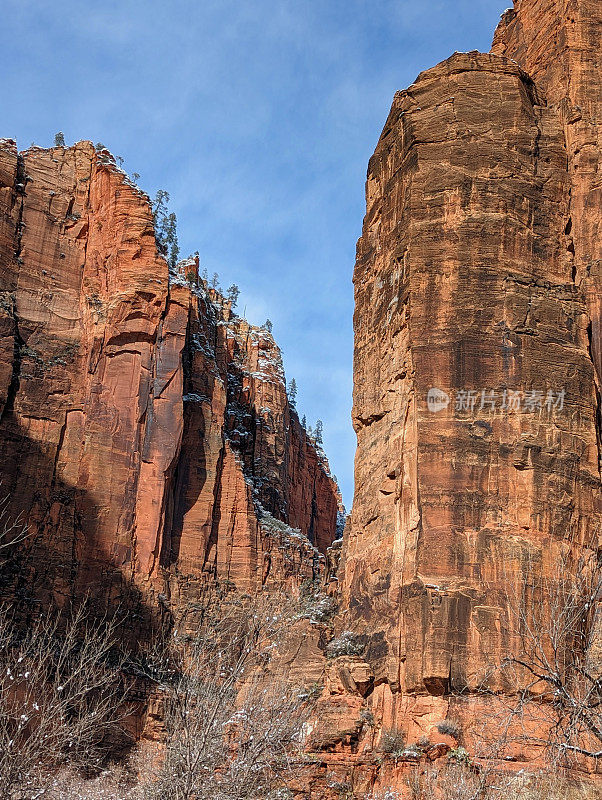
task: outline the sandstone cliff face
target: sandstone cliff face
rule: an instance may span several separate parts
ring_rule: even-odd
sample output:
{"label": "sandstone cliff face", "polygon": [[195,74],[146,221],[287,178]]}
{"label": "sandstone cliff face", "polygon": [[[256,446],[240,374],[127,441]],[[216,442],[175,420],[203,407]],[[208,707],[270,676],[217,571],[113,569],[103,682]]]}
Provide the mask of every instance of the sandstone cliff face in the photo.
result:
{"label": "sandstone cliff face", "polygon": [[[331,711],[329,739],[363,777],[380,728],[398,727],[413,743],[448,715],[462,721],[466,741],[495,707],[477,697],[480,686],[503,692],[490,671],[513,647],[508,598],[526,582],[555,576],[563,543],[599,548],[601,500],[600,465],[600,105],[601,5],[590,1],[521,0],[502,20],[491,54],[460,53],[421,75],[410,88],[397,94],[369,168],[366,188],[367,210],[354,275],[356,305],[353,420],[358,439],[353,512],[345,533],[340,574],[343,612],[338,624],[361,635],[367,648],[355,669],[372,674],[366,689],[332,693],[324,702]],[[376,730],[361,721],[368,709],[376,722]]]}
{"label": "sandstone cliff face", "polygon": [[109,154],[82,142],[71,148],[31,149],[19,155],[13,141],[0,142],[0,449],[2,492],[10,496],[12,511],[21,513],[32,534],[17,561],[5,566],[5,588],[62,603],[67,598],[90,590],[100,601],[143,605],[150,617],[162,606],[183,607],[194,600],[206,579],[228,581],[245,592],[269,583],[296,582],[319,574],[324,553],[335,535],[338,499],[325,457],[307,437],[287,399],[280,353],[271,335],[234,315],[228,302],[196,277],[198,263],[183,262],[171,277],[166,262],[157,252],[149,200],[115,167]]}
{"label": "sandstone cliff face", "polygon": [[602,379],[602,302],[601,295],[602,233],[601,228],[602,186],[600,180],[602,144],[602,81],[599,59],[602,48],[602,8],[598,0],[548,0],[537,2],[521,0],[502,19],[494,38],[492,52],[513,58],[534,78],[548,105],[555,106],[564,137],[571,191],[570,214],[567,226],[574,255],[575,282],[582,286],[586,296],[591,324],[590,334],[592,358],[596,367],[598,388]]}
{"label": "sandstone cliff face", "polygon": [[[595,0],[521,0],[502,18],[491,53],[454,54],[397,95],[367,173],[367,210],[355,268],[355,374],[353,419],[358,438],[355,503],[342,546],[328,551],[329,592],[341,592],[336,634],[354,630],[365,649],[324,659],[328,627],[301,621],[297,649],[286,662],[292,675],[317,681],[325,687],[308,736],[316,758],[299,796],[336,798],[344,791],[368,792],[375,786],[405,788],[408,771],[420,759],[435,760],[456,743],[432,734],[446,716],[459,720],[468,747],[496,712],[496,699],[478,694],[482,686],[504,695],[490,670],[513,646],[507,598],[527,581],[554,576],[564,543],[595,549],[600,545],[601,482],[600,137],[602,6]],[[18,154],[12,142],[0,147],[0,453],[4,486],[34,532],[21,563],[12,564],[11,591],[25,593],[38,586],[58,600],[91,587],[102,600],[137,600],[156,610],[191,609],[207,578],[230,581],[243,591],[315,577],[334,534],[338,498],[326,465],[287,403],[280,356],[270,334],[234,316],[226,301],[204,284],[189,280],[197,265],[186,261],[172,277],[156,249],[148,201],[89,144]],[[384,729],[404,730],[409,744],[430,736],[422,755],[384,760],[380,750]],[[525,749],[510,754],[519,763],[537,756]]]}
{"label": "sandstone cliff face", "polygon": [[[420,77],[408,91],[398,95],[369,171],[367,216],[356,268],[356,365],[354,420],[358,434],[357,495],[345,556],[345,600],[363,618],[384,617],[382,632],[370,634],[377,673],[395,690],[436,694],[471,686],[499,650],[500,601],[484,589],[506,580],[500,569],[511,562],[514,577],[533,547],[543,557],[542,540],[578,534],[581,541],[594,537],[599,487],[595,377],[590,351],[587,297],[575,276],[574,255],[566,232],[571,212],[563,133],[555,111],[540,104],[533,84],[519,66],[498,55],[459,54]],[[444,391],[451,403],[437,412],[429,410],[426,397],[433,386]],[[514,389],[523,393],[520,408],[502,407]],[[557,398],[565,390],[561,411]]]}

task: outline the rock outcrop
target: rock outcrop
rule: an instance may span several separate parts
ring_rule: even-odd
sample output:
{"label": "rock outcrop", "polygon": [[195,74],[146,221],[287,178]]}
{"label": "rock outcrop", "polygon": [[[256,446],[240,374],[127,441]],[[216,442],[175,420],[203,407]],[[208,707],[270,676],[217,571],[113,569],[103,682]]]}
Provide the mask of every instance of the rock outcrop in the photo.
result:
{"label": "rock outcrop", "polygon": [[[355,273],[357,307],[354,421],[358,433],[357,492],[345,555],[345,601],[361,619],[382,619],[382,629],[370,631],[372,656],[379,676],[395,691],[443,694],[471,686],[499,651],[500,600],[493,587],[508,580],[502,565],[518,580],[536,551],[538,560],[551,551],[543,542],[574,536],[589,544],[596,535],[600,487],[597,427],[598,399],[590,344],[587,294],[578,278],[569,227],[572,211],[563,132],[555,108],[544,106],[526,72],[506,57],[461,53],[423,75],[397,98],[369,170],[368,210]],[[427,402],[431,388],[440,389],[446,405],[435,411]]]}
{"label": "rock outcrop", "polygon": [[288,401],[280,352],[268,330],[254,327],[233,313],[230,303],[198,277],[198,260],[184,261],[170,275],[167,262],[157,251],[150,201],[115,165],[107,151],[96,152],[91,143],[18,152],[13,141],[0,142],[0,453],[2,493],[10,498],[10,513],[20,514],[30,533],[17,559],[4,565],[3,590],[9,593],[57,602],[89,592],[101,602],[142,608],[147,616],[193,604],[207,579],[229,582],[242,591],[253,591],[267,584],[295,584],[320,574],[325,552],[335,536],[339,498],[324,454],[306,434]]}
{"label": "rock outcrop", "polygon": [[[353,511],[344,536],[339,576],[342,606],[337,628],[353,630],[366,647],[354,670],[371,678],[352,690],[351,674],[324,702],[322,742],[327,742],[341,781],[366,782],[383,730],[396,729],[414,744],[448,716],[460,722],[467,747],[496,713],[496,697],[507,689],[493,668],[514,651],[511,600],[525,587],[554,581],[567,548],[599,550],[601,525],[600,325],[602,185],[600,178],[602,7],[596,0],[520,0],[503,16],[491,53],[459,53],[420,75],[410,88],[398,93],[369,166],[366,188],[367,210],[354,273],[355,296],[354,425],[358,440]],[[537,747],[510,753],[516,761],[537,760]],[[402,784],[390,774],[382,786]]]}

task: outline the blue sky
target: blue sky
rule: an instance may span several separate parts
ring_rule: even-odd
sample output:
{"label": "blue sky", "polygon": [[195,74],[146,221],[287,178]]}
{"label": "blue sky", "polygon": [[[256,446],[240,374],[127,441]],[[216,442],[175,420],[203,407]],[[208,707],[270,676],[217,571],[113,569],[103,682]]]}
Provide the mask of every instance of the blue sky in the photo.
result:
{"label": "blue sky", "polygon": [[2,46],[0,50],[2,126],[0,136],[16,138],[20,147],[52,144],[55,131],[63,130],[68,144],[83,138],[102,142],[124,159],[127,171],[140,173],[140,186],[152,195],[159,187],[169,191],[178,220],[182,255],[199,250],[203,267],[220,275],[222,287],[236,281],[242,291],[238,306],[253,323],[273,320],[275,337],[283,349],[287,378],[295,377],[299,386],[298,409],[311,422],[323,418],[325,446],[348,506],[352,500],[355,438],[351,425],[353,292],[351,282],[356,240],[361,233],[366,168],[396,91],[410,84],[420,72],[456,51],[488,50],[496,23],[509,0],[163,0],[75,1],[5,0],[2,5]]}

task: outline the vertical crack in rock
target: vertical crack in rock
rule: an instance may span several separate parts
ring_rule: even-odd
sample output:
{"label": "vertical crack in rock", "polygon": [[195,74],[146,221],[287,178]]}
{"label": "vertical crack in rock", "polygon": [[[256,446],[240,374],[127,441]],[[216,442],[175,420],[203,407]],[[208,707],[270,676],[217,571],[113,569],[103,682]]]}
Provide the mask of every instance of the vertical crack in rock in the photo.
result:
{"label": "vertical crack in rock", "polygon": [[[221,513],[222,485],[223,469],[225,453],[225,440],[219,452],[216,468],[216,480],[214,486],[213,502],[211,520],[210,535],[207,542],[204,561],[210,568],[212,576],[216,579],[218,578],[218,550],[219,528]],[[228,581],[230,578],[229,572],[224,576]]]}
{"label": "vertical crack in rock", "polygon": [[[11,305],[10,315],[12,316],[14,341],[13,350],[12,373],[4,405],[0,414],[0,423],[13,412],[20,384],[22,353],[24,342],[20,334],[18,312],[15,292],[10,293]],[[17,157],[17,166],[15,177],[14,196],[19,204],[19,208],[15,230],[14,257],[18,266],[21,262],[23,229],[24,225],[23,221],[24,195],[27,178],[25,171],[24,158],[20,153]]]}
{"label": "vertical crack in rock", "polygon": [[16,398],[19,390],[20,380],[22,353],[24,342],[20,334],[15,297],[13,293],[12,298],[12,317],[14,329],[14,339],[12,369],[12,374],[8,388],[5,402],[0,415],[0,423],[14,411]]}
{"label": "vertical crack in rock", "polygon": [[[602,403],[601,388],[597,380],[594,385],[594,389],[596,400],[594,411],[595,419],[599,471],[602,479]],[[595,365],[593,349],[593,328],[591,320],[587,328],[590,355],[592,360],[592,364]]]}

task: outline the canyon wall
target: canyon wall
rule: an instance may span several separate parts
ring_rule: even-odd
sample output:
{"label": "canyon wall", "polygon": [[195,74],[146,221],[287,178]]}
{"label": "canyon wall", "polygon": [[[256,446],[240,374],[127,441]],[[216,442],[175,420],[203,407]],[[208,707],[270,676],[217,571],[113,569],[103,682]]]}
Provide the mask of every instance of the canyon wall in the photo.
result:
{"label": "canyon wall", "polygon": [[325,552],[335,536],[339,497],[324,454],[306,434],[288,401],[280,352],[270,332],[251,325],[233,313],[230,303],[198,277],[198,261],[189,258],[172,271],[157,249],[149,200],[115,165],[110,154],[84,141],[70,148],[32,149],[18,154],[14,141],[0,141],[0,491],[9,498],[9,513],[28,524],[28,538],[18,553],[2,569],[3,594],[63,604],[69,598],[89,592],[104,605],[119,603],[149,618],[194,604],[207,580],[225,582],[247,592],[268,585],[296,585],[321,574]]}
{"label": "canyon wall", "polygon": [[542,93],[546,104],[555,106],[564,138],[570,185],[570,214],[567,226],[571,244],[576,283],[582,287],[586,297],[591,325],[590,337],[592,358],[596,367],[598,388],[602,379],[602,313],[601,309],[602,263],[602,185],[600,179],[602,144],[602,78],[599,59],[602,51],[602,8],[597,0],[543,0],[527,2],[523,1],[504,14],[494,37],[492,52],[515,59],[536,82]]}
{"label": "canyon wall", "polygon": [[[368,181],[368,210],[356,267],[356,343],[354,421],[357,430],[356,493],[351,529],[345,548],[345,600],[361,619],[382,619],[380,631],[371,631],[372,660],[393,691],[427,691],[434,695],[475,686],[491,660],[500,655],[502,606],[494,588],[522,575],[532,561],[555,557],[551,541],[572,536],[589,545],[598,534],[599,472],[596,381],[591,352],[587,294],[577,274],[569,223],[573,212],[563,131],[555,109],[541,104],[536,87],[518,65],[502,56],[461,53],[422,75],[407,92],[399,93],[371,164]],[[441,389],[444,406],[434,411],[427,402],[430,389]]]}
{"label": "canyon wall", "polygon": [[[324,687],[307,734],[312,761],[297,796],[334,799],[392,787],[406,794],[408,770],[445,755],[461,741],[470,750],[493,721],[508,688],[494,667],[518,647],[510,606],[513,596],[556,578],[568,555],[599,551],[601,523],[601,208],[600,164],[602,8],[597,0],[520,0],[502,18],[490,53],[456,53],[397,94],[367,172],[365,224],[357,247],[353,421],[357,436],[354,507],[341,544],[333,548],[339,499],[324,454],[306,435],[287,399],[281,357],[271,334],[234,315],[228,301],[198,277],[198,263],[190,258],[171,271],[157,250],[148,198],[91,144],[19,153],[11,140],[0,145],[0,472],[12,515],[20,512],[31,533],[19,552],[2,566],[2,589],[13,598],[62,601],[86,593],[150,617],[192,611],[207,582],[217,580],[245,592],[325,577],[340,607],[334,620],[303,618],[286,667],[298,682],[314,682]],[[528,770],[541,764],[541,751],[523,744],[501,756]],[[384,753],[384,737],[398,732],[404,752]],[[438,725],[452,719],[462,735],[442,735]],[[602,650],[602,634],[593,640],[592,664]]]}
{"label": "canyon wall", "polygon": [[[441,740],[436,723],[451,718],[460,726],[462,743],[471,750],[496,723],[497,700],[510,690],[495,667],[519,648],[512,604],[526,589],[554,583],[573,555],[599,551],[601,526],[600,321],[602,185],[600,165],[602,5],[595,0],[521,0],[503,16],[491,53],[458,53],[421,75],[407,90],[398,92],[368,169],[365,219],[355,267],[355,336],[353,421],[357,436],[354,507],[344,535],[339,576],[341,611],[336,627],[353,631],[365,650],[339,663],[345,676],[324,697],[322,740],[338,782],[370,787],[380,769],[380,786],[405,786],[401,764],[375,768],[385,730],[398,730],[408,744]],[[504,754],[514,762],[536,765],[542,751],[524,741]],[[421,757],[408,750],[407,762]]]}

